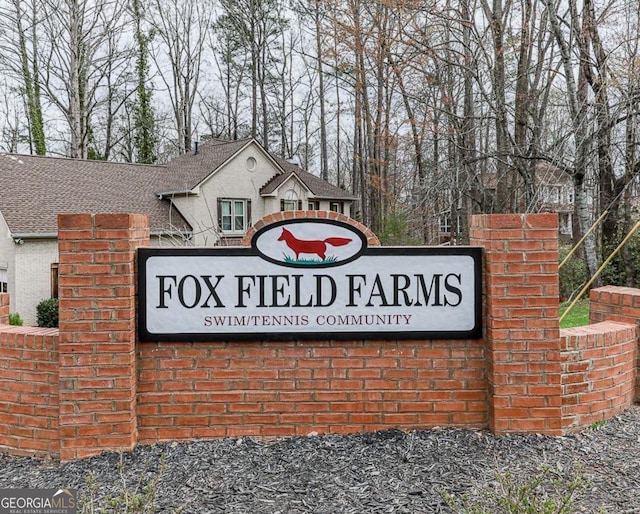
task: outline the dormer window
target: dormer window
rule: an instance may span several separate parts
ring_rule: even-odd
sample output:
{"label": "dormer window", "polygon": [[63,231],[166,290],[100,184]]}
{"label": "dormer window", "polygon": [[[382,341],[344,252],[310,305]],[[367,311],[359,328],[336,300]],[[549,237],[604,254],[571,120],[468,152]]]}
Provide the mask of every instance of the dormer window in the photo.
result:
{"label": "dormer window", "polygon": [[298,195],[295,190],[290,189],[285,192],[285,198],[281,200],[280,210],[283,211],[302,210],[302,201],[298,199]]}

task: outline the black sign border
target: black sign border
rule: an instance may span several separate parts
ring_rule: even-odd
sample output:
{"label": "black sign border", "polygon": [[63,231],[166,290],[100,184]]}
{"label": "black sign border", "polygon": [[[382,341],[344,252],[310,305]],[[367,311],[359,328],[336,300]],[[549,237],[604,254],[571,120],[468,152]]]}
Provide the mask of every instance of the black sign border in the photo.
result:
{"label": "black sign border", "polygon": [[213,248],[191,247],[139,247],[137,253],[137,307],[138,341],[143,342],[212,342],[263,341],[327,340],[396,340],[419,339],[481,339],[483,334],[482,313],[482,248],[462,246],[448,247],[369,247],[361,252],[360,256],[439,256],[443,255],[470,256],[474,262],[474,326],[471,330],[384,332],[377,331],[367,332],[304,332],[286,333],[260,332],[220,333],[204,332],[180,334],[152,333],[146,330],[146,264],[148,259],[155,256],[262,256],[252,247],[217,247]]}

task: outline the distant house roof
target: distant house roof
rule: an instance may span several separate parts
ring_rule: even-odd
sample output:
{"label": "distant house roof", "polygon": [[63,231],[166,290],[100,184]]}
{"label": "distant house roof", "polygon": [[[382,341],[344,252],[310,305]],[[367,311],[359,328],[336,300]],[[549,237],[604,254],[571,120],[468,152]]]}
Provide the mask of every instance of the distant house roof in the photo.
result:
{"label": "distant house roof", "polygon": [[[12,233],[35,237],[57,233],[57,214],[62,213],[93,212],[136,212],[149,214],[152,232],[162,233],[192,230],[188,223],[169,201],[159,198],[160,193],[189,192],[254,140],[244,139],[236,141],[223,141],[213,140],[200,144],[197,153],[193,152],[179,156],[165,165],[146,165],[32,156],[0,154],[0,210]],[[277,187],[294,173],[317,198],[354,199],[355,197],[294,165],[266,153],[280,172],[262,188]]]}

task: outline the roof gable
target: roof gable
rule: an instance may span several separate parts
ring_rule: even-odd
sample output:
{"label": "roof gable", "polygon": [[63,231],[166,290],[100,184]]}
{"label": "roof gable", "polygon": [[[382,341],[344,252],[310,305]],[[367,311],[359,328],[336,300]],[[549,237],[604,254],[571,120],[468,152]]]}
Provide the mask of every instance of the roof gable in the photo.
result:
{"label": "roof gable", "polygon": [[288,182],[295,181],[305,190],[313,195],[313,192],[308,187],[297,175],[295,171],[291,170],[273,176],[260,190],[260,194],[263,196],[277,196],[280,188]]}
{"label": "roof gable", "polygon": [[275,177],[264,185],[260,190],[260,195],[272,195],[290,176],[294,175],[304,186],[310,192],[312,197],[319,199],[356,200],[357,197],[338,187],[322,179],[283,159],[275,157],[275,159],[284,170],[283,174]]}
{"label": "roof gable", "polygon": [[263,147],[251,138],[234,141],[224,141],[213,139],[198,145],[198,150],[184,154],[172,160],[166,165],[168,172],[165,183],[168,188],[157,193],[185,193],[193,191],[203,184],[240,154],[247,147],[252,146],[272,163],[278,174],[284,171],[272,155],[265,151]]}

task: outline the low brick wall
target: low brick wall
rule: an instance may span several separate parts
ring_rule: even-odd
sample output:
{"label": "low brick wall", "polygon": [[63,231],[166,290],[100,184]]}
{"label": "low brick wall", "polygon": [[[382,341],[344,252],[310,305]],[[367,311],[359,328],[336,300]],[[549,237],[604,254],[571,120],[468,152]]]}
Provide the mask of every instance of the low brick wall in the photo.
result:
{"label": "low brick wall", "polygon": [[[631,324],[638,326],[640,325],[640,290],[627,287],[605,286],[590,291],[590,323],[597,323],[605,320]],[[635,384],[635,392],[634,401],[640,401],[640,376],[637,376]],[[640,350],[636,364],[636,369],[640,370]]]}
{"label": "low brick wall", "polygon": [[567,430],[580,430],[596,422],[605,420],[620,413],[634,402],[637,364],[638,331],[636,326],[632,324],[606,321],[586,326],[561,330],[563,346],[562,394],[563,427]]}
{"label": "low brick wall", "polygon": [[0,325],[0,450],[16,455],[58,457],[59,451],[59,394],[58,330]]}

